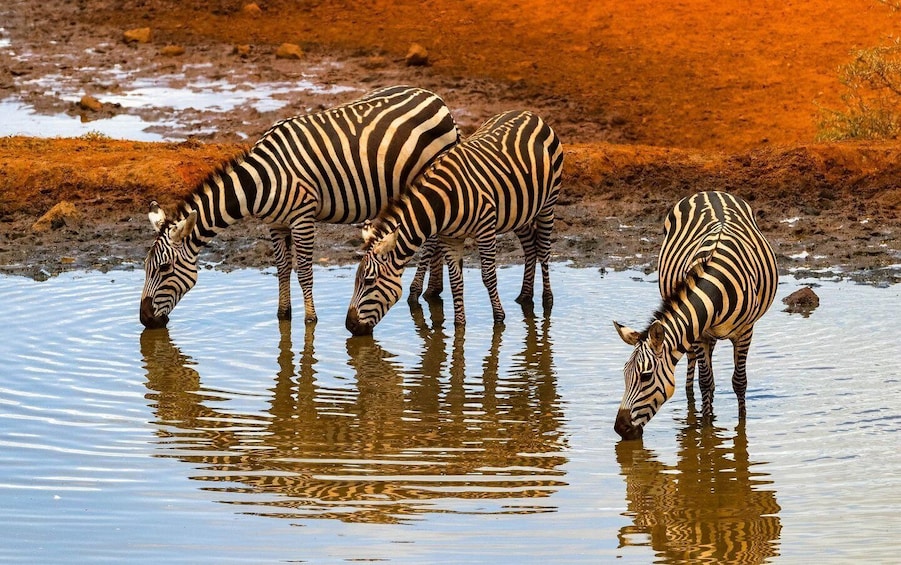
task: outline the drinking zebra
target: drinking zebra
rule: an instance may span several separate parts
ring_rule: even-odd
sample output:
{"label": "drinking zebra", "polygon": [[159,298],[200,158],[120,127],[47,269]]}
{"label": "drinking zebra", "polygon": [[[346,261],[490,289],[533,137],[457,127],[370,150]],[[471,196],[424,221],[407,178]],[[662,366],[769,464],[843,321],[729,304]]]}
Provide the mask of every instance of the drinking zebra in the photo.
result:
{"label": "drinking zebra", "polygon": [[447,261],[456,325],[464,324],[462,260],[463,242],[470,236],[477,241],[483,282],[488,290],[495,322],[504,321],[504,311],[498,298],[495,260],[497,235],[512,230],[519,237],[525,256],[523,282],[517,303],[532,302],[536,260],[542,265],[544,307],[548,312],[553,302],[548,269],[551,233],[562,170],[563,151],[555,132],[539,117],[528,111],[511,111],[492,117],[470,137],[443,154],[413,184],[410,189],[382,211],[364,238],[365,252],[358,269],[345,327],[353,334],[368,334],[400,296],[402,271],[418,248],[436,234]]}
{"label": "drinking zebra", "polygon": [[717,339],[732,340],[734,352],[733,388],[738,400],[739,417],[745,416],[746,361],[755,323],[772,304],[779,276],[774,253],[756,224],[750,206],[740,198],[721,192],[702,192],[680,201],[667,216],[664,227],[664,238],[659,257],[659,285],[663,301],[647,329],[641,333],[614,322],[616,329],[623,341],[636,347],[624,368],[625,390],[613,428],[624,440],[642,437],[643,428],[675,390],[674,369],[683,354],[692,352],[697,359],[703,414],[711,417],[714,387],[711,358]]}
{"label": "drinking zebra", "polygon": [[[458,130],[447,106],[437,94],[418,88],[399,86],[377,90],[356,101],[329,110],[284,120],[274,124],[248,152],[212,173],[187,196],[175,220],[170,220],[154,202],[148,215],[158,235],[145,261],[146,278],[141,300],[140,321],[148,328],[165,326],[175,305],[197,282],[197,253],[220,230],[249,215],[267,222],[273,244],[279,287],[278,318],[291,319],[290,284],[293,257],[304,300],[306,322],[317,320],[312,293],[312,257],[315,221],[334,223],[356,223],[372,217],[407,186],[434,158],[458,141]],[[440,282],[440,261],[437,265]]]}

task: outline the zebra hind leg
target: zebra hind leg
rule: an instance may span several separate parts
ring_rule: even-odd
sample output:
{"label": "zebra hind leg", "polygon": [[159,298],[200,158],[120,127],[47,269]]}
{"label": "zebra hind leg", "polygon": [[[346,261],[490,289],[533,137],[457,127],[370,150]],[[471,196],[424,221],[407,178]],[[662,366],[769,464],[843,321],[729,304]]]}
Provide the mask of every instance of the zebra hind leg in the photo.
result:
{"label": "zebra hind leg", "polygon": [[290,292],[290,288],[293,266],[292,244],[290,230],[283,227],[270,227],[270,237],[273,244],[275,262],[277,271],[278,287],[278,298],[277,319],[282,320],[290,320],[292,316]]}
{"label": "zebra hind leg", "polygon": [[550,313],[554,302],[550,281],[549,266],[551,237],[554,221],[554,211],[552,205],[545,209],[541,210],[536,220],[536,233],[535,238],[538,258],[541,264],[543,289],[542,300],[543,307],[546,315]]}
{"label": "zebra hind leg", "polygon": [[746,392],[747,386],[746,363],[748,353],[753,335],[753,325],[732,339],[734,362],[734,371],[732,379],[733,389],[737,397],[739,419],[743,420],[746,415]]}

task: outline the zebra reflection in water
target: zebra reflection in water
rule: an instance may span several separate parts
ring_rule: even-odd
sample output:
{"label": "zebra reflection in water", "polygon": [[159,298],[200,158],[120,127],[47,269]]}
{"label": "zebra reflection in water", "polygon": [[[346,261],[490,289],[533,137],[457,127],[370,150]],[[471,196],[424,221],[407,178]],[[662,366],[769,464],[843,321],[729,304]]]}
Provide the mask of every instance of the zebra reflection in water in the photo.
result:
{"label": "zebra reflection in water", "polygon": [[764,472],[751,470],[761,463],[750,460],[744,422],[739,424],[731,438],[725,429],[700,423],[690,402],[688,418],[678,436],[678,460],[675,466],[660,462],[654,452],[643,447],[642,442],[619,442],[616,446],[616,456],[626,483],[627,514],[634,524],[620,528],[620,546],[651,546],[661,563],[764,563],[778,555],[781,524],[775,491],[765,486],[772,483]]}
{"label": "zebra reflection in water", "polygon": [[[379,523],[403,522],[419,512],[472,512],[462,499],[497,500],[478,511],[488,513],[527,513],[555,511],[549,497],[564,485],[563,422],[549,342],[542,349],[534,321],[529,322],[523,350],[510,356],[514,365],[500,374],[497,360],[504,348],[502,330],[495,331],[479,372],[466,374],[463,332],[451,339],[434,326],[425,329],[422,366],[408,371],[371,336],[346,340],[349,379],[322,373],[311,324],[305,327],[302,350],[294,352],[290,322],[281,322],[277,356],[278,364],[268,410],[240,415],[221,406],[231,395],[202,381],[195,362],[172,343],[167,330],[147,330],[140,339],[147,374],[148,398],[157,417],[160,456],[178,458],[196,470],[188,476],[204,483],[202,490],[216,493],[220,502],[250,507],[253,514],[289,518],[322,518]],[[503,471],[528,466],[536,471],[527,475]],[[381,461],[362,470],[354,461]]]}

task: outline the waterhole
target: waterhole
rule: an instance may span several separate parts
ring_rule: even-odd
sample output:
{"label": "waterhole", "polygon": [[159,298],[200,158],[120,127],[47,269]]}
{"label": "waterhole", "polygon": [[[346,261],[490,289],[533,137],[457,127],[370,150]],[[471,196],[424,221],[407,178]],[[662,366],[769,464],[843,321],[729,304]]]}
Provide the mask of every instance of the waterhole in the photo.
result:
{"label": "waterhole", "polygon": [[[276,321],[276,282],[272,271],[201,272],[199,283],[173,312],[168,329],[144,331],[137,318],[142,272],[67,273],[43,282],[0,276],[0,360],[0,558],[5,562],[249,562],[374,560],[404,563],[517,562],[733,562],[890,561],[897,555],[901,490],[900,346],[894,328],[901,313],[900,285],[880,289],[841,281],[783,279],[774,308],[758,323],[749,359],[748,419],[740,424],[730,384],[731,345],[716,349],[716,422],[703,426],[681,387],[649,425],[641,442],[620,442],[613,429],[629,349],[617,337],[610,320],[641,326],[658,303],[655,275],[553,266],[556,304],[550,316],[525,312],[514,303],[522,270],[513,266],[498,272],[508,322],[496,328],[477,271],[466,271],[467,327],[455,332],[449,296],[443,305],[397,303],[370,338],[351,338],[342,325],[355,273],[351,268],[316,269],[317,326]],[[807,317],[781,311],[781,297],[812,283],[822,303]]]}

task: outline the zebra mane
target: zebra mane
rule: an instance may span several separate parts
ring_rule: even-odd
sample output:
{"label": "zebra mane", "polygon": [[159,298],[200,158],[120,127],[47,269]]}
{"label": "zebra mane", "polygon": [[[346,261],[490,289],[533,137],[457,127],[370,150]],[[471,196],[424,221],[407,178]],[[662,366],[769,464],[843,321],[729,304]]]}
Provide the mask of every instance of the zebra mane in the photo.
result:
{"label": "zebra mane", "polygon": [[[203,192],[206,187],[213,187],[217,180],[231,172],[247,159],[253,148],[243,150],[238,154],[217,166],[198,182],[194,187],[182,200],[177,209],[176,218],[184,218],[195,208],[191,206],[193,196]],[[177,220],[167,219],[163,226],[166,227]]]}
{"label": "zebra mane", "polygon": [[694,266],[684,278],[680,281],[672,292],[662,299],[660,304],[651,317],[647,324],[646,328],[640,332],[640,340],[646,340],[650,326],[657,321],[662,321],[666,314],[676,312],[679,296],[687,292],[694,287],[704,272],[704,266],[707,262],[700,262]]}
{"label": "zebra mane", "polygon": [[403,204],[408,197],[405,195],[400,195],[391,199],[384,209],[372,222],[371,229],[373,236],[363,245],[362,250],[365,252],[370,250],[374,244],[381,240],[384,236],[393,231],[398,227],[398,217]]}

